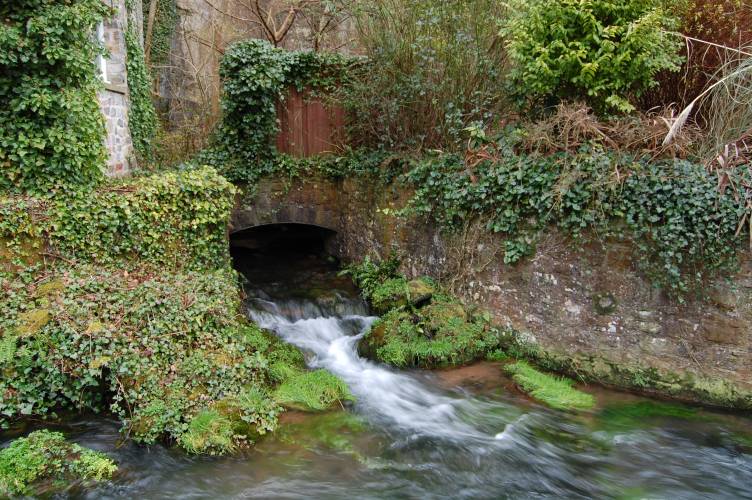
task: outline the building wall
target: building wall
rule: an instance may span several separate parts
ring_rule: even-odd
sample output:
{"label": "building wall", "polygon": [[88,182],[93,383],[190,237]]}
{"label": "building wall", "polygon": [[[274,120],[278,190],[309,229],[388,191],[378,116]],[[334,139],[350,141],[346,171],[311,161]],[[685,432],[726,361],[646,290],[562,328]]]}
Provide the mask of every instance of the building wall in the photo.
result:
{"label": "building wall", "polygon": [[[99,95],[100,107],[105,118],[106,132],[105,144],[108,152],[107,168],[106,175],[114,177],[126,175],[136,166],[133,145],[128,125],[129,100],[127,82],[125,31],[128,27],[129,19],[124,0],[108,0],[106,3],[116,9],[116,14],[104,22],[103,41],[109,53],[105,69],[106,75],[104,88]],[[140,18],[140,2],[134,2],[136,7],[135,19]]]}

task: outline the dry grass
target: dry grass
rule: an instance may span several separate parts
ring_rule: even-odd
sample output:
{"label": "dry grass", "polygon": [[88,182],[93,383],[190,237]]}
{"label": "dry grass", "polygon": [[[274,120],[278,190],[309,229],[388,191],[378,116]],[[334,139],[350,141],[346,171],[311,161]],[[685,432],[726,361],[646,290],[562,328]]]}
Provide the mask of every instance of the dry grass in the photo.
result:
{"label": "dry grass", "polygon": [[586,144],[599,144],[617,151],[632,152],[653,157],[675,157],[684,158],[692,155],[692,145],[702,133],[696,124],[690,123],[685,126],[672,143],[665,145],[661,144],[673,121],[675,112],[671,107],[655,111],[607,120],[599,119],[588,106],[582,103],[562,103],[556,107],[555,112],[542,120],[523,125],[526,134],[524,146],[526,150],[549,154],[560,151],[574,151]]}

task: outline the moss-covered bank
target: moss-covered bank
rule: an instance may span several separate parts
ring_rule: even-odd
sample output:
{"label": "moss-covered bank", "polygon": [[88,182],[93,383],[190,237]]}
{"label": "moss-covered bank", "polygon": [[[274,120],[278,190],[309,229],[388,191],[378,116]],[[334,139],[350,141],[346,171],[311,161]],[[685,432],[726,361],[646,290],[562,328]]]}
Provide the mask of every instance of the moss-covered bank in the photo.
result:
{"label": "moss-covered bank", "polygon": [[[12,214],[11,222],[0,222],[0,235],[5,243],[0,278],[0,362],[0,426],[27,416],[47,418],[62,409],[109,411],[121,418],[126,435],[145,443],[166,439],[197,453],[224,453],[248,444],[276,427],[277,417],[285,405],[319,410],[350,397],[338,380],[308,380],[302,353],[249,322],[242,313],[237,274],[230,267],[226,229],[235,193],[234,187],[208,167],[111,182],[94,191],[65,193],[51,198],[5,198],[0,205],[3,214]],[[277,386],[286,388],[285,397],[277,397]],[[305,394],[299,402],[289,394]]]}

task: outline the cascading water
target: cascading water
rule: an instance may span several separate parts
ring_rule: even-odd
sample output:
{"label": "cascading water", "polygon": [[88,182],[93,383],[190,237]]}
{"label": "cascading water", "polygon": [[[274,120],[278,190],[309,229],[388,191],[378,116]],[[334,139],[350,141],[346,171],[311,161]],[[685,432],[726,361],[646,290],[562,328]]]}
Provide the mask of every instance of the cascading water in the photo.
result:
{"label": "cascading water", "polygon": [[420,435],[467,440],[490,440],[495,436],[481,432],[465,422],[462,417],[482,409],[470,399],[453,398],[436,392],[409,375],[399,373],[359,357],[357,351],[357,343],[376,318],[366,316],[366,309],[362,302],[340,298],[336,312],[302,300],[288,299],[282,304],[263,299],[250,300],[250,317],[264,328],[274,331],[286,341],[312,354],[308,364],[315,368],[325,368],[343,379],[357,398],[358,411],[373,422]]}

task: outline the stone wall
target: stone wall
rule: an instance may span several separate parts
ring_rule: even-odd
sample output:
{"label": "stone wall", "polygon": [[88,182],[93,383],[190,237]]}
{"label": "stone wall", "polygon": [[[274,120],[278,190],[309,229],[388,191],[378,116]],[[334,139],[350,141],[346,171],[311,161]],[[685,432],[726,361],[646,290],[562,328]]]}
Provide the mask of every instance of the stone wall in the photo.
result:
{"label": "stone wall", "polygon": [[680,304],[655,289],[637,272],[631,243],[616,241],[583,244],[571,241],[553,229],[539,244],[535,256],[516,265],[504,265],[502,255],[503,237],[488,234],[482,224],[472,224],[453,235],[442,234],[434,225],[420,220],[395,218],[393,210],[402,207],[411,194],[397,185],[383,187],[356,180],[339,181],[311,180],[286,183],[263,181],[254,195],[239,202],[233,219],[234,231],[259,223],[290,222],[315,223],[339,231],[331,249],[346,261],[360,260],[366,255],[385,257],[394,249],[403,257],[403,271],[410,276],[429,275],[439,279],[465,300],[490,311],[498,324],[517,330],[520,343],[543,363],[573,375],[612,386],[730,407],[752,408],[752,265],[745,255],[739,275],[708,287],[709,299]]}
{"label": "stone wall", "polygon": [[[109,55],[106,59],[106,69],[104,77],[104,88],[99,95],[100,106],[105,119],[106,131],[105,143],[108,151],[107,170],[107,176],[122,176],[128,174],[135,165],[133,145],[128,124],[128,116],[129,104],[127,82],[126,60],[127,54],[124,33],[128,26],[129,19],[124,0],[113,0],[109,5],[115,8],[116,12],[114,16],[104,22],[104,43]],[[134,2],[137,6],[135,18],[140,18],[138,7],[141,2]]]}

